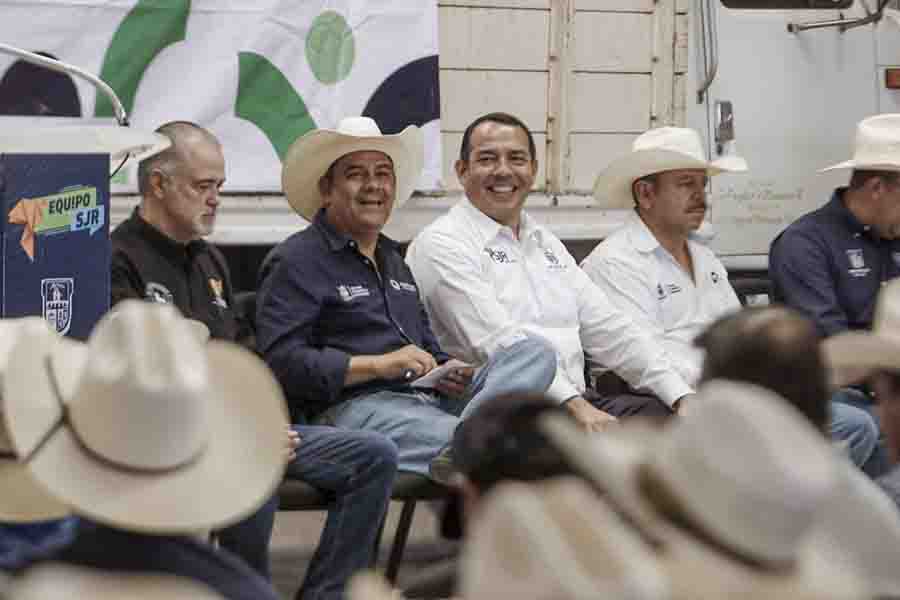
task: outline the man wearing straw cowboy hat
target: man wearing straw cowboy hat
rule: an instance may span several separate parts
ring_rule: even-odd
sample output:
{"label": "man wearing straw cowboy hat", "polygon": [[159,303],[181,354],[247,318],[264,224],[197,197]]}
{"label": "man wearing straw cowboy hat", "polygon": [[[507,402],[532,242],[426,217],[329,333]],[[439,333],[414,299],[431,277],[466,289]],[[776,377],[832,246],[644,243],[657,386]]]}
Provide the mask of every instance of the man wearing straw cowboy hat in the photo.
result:
{"label": "man wearing straw cowboy hat", "polygon": [[[186,316],[207,326],[212,338],[251,344],[233,309],[233,293],[226,263],[220,252],[201,238],[213,231],[219,202],[218,190],[225,178],[225,165],[221,145],[212,133],[192,123],[178,121],[164,124],[157,131],[172,141],[171,149],[140,163],[139,178],[142,201],[134,213],[113,232],[112,303],[131,297],[175,306]],[[288,442],[296,451],[296,458],[289,463],[287,476],[303,480],[334,495],[319,546],[311,561],[297,598],[339,598],[350,574],[369,564],[396,472],[396,449],[390,441],[377,434],[298,424],[290,429]],[[274,497],[247,519],[218,533],[220,545],[238,555],[263,575],[269,577],[268,548],[278,500]]]}
{"label": "man wearing straw cowboy hat", "polygon": [[[635,324],[660,343],[673,367],[692,385],[700,379],[702,353],[693,340],[718,317],[740,309],[740,303],[731,286],[726,269],[710,249],[692,238],[706,215],[706,185],[708,177],[727,172],[746,171],[746,164],[739,157],[727,156],[713,162],[707,161],[699,135],[692,128],[663,127],[647,131],[634,141],[632,152],[614,161],[599,174],[594,187],[595,198],[609,208],[634,209],[625,226],[601,243],[582,263],[582,268],[620,310],[629,315]],[[846,443],[856,464],[863,465],[869,458],[877,441],[877,430],[869,416],[855,407],[838,403],[831,408],[830,430],[834,438]],[[616,376],[608,371],[599,380],[607,383]]]}
{"label": "man wearing straw cowboy hat", "polygon": [[498,349],[476,372],[473,365],[450,362],[434,336],[419,297],[419,289],[395,242],[380,234],[394,207],[406,202],[415,187],[423,162],[423,135],[417,126],[409,126],[399,134],[383,135],[372,118],[352,117],[343,119],[335,130],[314,130],[296,141],[286,157],[283,175],[284,190],[290,205],[313,224],[280,244],[260,285],[257,319],[259,349],[284,386],[293,414],[345,428],[381,431],[399,446],[399,469],[431,476],[431,462],[449,443],[458,422],[481,403],[507,393],[545,390],[555,371],[555,362],[545,341],[525,336]]}
{"label": "man wearing straw cowboy hat", "polygon": [[[600,431],[616,421],[616,417],[638,413],[671,414],[670,410],[693,390],[671,366],[659,346],[655,344],[607,301],[603,292],[588,279],[560,241],[522,209],[538,172],[534,140],[526,125],[513,115],[492,112],[473,121],[464,134],[455,170],[467,196],[417,236],[408,253],[408,261],[421,286],[422,294],[439,339],[449,350],[467,360],[476,360],[528,332],[547,337],[554,347],[559,367],[547,394],[566,407],[587,430]],[[649,389],[653,394],[620,409],[608,406],[595,407],[585,397],[585,355],[615,370],[637,388]]]}
{"label": "man wearing straw cowboy hat", "polygon": [[687,382],[694,384],[699,380],[701,356],[691,342],[706,326],[722,314],[740,309],[740,303],[729,282],[726,270],[711,250],[690,238],[703,222],[707,206],[705,189],[708,177],[721,173],[747,170],[741,159],[728,157],[710,163],[706,158],[699,135],[692,128],[660,127],[646,132],[637,138],[630,153],[613,161],[597,177],[594,187],[594,197],[608,208],[633,209],[624,226],[607,238],[586,257],[581,266],[590,278],[604,290],[612,303],[663,346],[668,359]]}
{"label": "man wearing straw cowboy hat", "polygon": [[241,561],[189,536],[240,520],[268,499],[283,475],[286,461],[282,436],[288,419],[282,392],[268,369],[254,354],[234,344],[215,340],[204,346],[174,308],[129,300],[114,315],[107,315],[96,325],[85,347],[69,351],[63,360],[55,361],[56,336],[43,330],[29,330],[13,347],[3,383],[4,417],[12,448],[37,482],[84,520],[76,540],[55,556],[54,561],[115,572],[134,573],[166,573],[198,580],[225,597],[237,600],[276,599],[270,584]]}
{"label": "man wearing straw cowboy hat", "polygon": [[[851,170],[849,185],[836,189],[826,205],[798,219],[772,241],[769,258],[769,270],[773,285],[773,299],[789,305],[810,317],[816,324],[821,335],[827,337],[849,330],[866,330],[871,327],[877,295],[882,285],[900,274],[900,132],[900,114],[881,114],[864,119],[857,126],[853,158],[822,170]],[[835,400],[871,410],[871,403],[865,394],[855,389],[847,388],[834,395]],[[879,445],[868,468],[875,475],[887,468],[883,450]]]}

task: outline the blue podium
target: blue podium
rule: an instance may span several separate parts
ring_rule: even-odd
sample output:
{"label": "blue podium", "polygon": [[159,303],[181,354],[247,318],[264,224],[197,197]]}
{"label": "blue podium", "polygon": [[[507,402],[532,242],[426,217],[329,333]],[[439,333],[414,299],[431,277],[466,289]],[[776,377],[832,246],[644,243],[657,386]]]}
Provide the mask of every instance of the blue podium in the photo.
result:
{"label": "blue podium", "polygon": [[0,319],[32,315],[43,316],[60,333],[84,341],[94,325],[109,308],[110,295],[109,182],[110,154],[46,154],[0,153],[0,196],[3,218],[0,239],[2,258],[0,262]]}

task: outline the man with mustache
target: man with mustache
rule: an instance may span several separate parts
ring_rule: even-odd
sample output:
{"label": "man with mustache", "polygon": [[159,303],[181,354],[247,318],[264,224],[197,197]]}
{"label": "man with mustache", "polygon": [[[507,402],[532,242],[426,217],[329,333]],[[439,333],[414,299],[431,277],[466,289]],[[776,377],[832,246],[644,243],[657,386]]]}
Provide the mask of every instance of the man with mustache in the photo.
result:
{"label": "man with mustache", "polygon": [[[699,135],[693,129],[662,127],[647,131],[635,140],[632,152],[613,161],[599,174],[594,187],[595,198],[602,202],[604,198],[616,208],[633,209],[624,226],[607,238],[590,253],[581,265],[589,277],[604,290],[611,301],[660,345],[674,368],[691,386],[699,380],[702,356],[693,343],[694,338],[722,314],[740,309],[740,303],[729,281],[726,269],[710,249],[694,240],[692,236],[702,224],[706,211],[706,185],[709,176],[741,168],[722,161],[707,162]],[[610,385],[610,374],[599,377],[600,383]]]}
{"label": "man with mustache", "polygon": [[[668,414],[690,401],[691,385],[674,369],[660,347],[634,325],[579,268],[560,240],[522,209],[538,172],[533,136],[522,120],[505,113],[491,113],[474,120],[464,133],[455,171],[465,191],[465,198],[424,230],[414,241],[407,255],[440,342],[448,351],[471,362],[530,332],[540,335],[553,343],[559,367],[547,394],[563,406],[589,431],[602,431],[620,417],[638,413]],[[585,398],[584,355],[615,370],[634,387],[649,390],[652,396],[641,397],[626,406],[594,405]]]}

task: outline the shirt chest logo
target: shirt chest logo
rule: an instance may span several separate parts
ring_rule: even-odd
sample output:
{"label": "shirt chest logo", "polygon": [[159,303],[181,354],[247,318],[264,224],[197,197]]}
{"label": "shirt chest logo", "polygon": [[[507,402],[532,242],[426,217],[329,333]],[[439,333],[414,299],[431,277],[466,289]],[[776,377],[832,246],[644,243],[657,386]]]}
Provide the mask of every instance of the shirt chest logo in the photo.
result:
{"label": "shirt chest logo", "polygon": [[390,279],[389,283],[392,288],[398,291],[402,291],[414,293],[417,293],[417,289],[415,285],[405,282],[400,282],[394,279]]}
{"label": "shirt chest logo", "polygon": [[174,298],[172,292],[162,284],[155,282],[148,282],[145,287],[145,299],[151,302],[163,304],[174,304]]}
{"label": "shirt chest logo", "polygon": [[485,251],[493,261],[499,264],[511,264],[517,262],[514,258],[510,257],[505,250],[496,249],[485,247],[484,249]]}
{"label": "shirt chest logo", "polygon": [[223,289],[224,289],[222,280],[217,278],[209,278],[208,281],[209,287],[213,295],[213,299],[212,303],[221,308],[227,309],[228,305],[223,296]]}
{"label": "shirt chest logo", "polygon": [[682,292],[684,288],[682,288],[676,284],[671,283],[667,284],[658,283],[657,288],[657,297],[658,301],[663,301],[668,297],[675,294]]}
{"label": "shirt chest logo", "polygon": [[358,298],[370,296],[370,291],[366,286],[360,285],[337,285],[337,291],[340,297],[343,301],[348,303]]}
{"label": "shirt chest logo", "polygon": [[870,273],[871,269],[866,266],[863,251],[862,249],[849,249],[845,251],[850,265],[848,272],[852,277],[865,277]]}
{"label": "shirt chest logo", "polygon": [[548,268],[551,270],[565,270],[566,266],[562,263],[550,248],[543,249],[543,254],[546,260]]}

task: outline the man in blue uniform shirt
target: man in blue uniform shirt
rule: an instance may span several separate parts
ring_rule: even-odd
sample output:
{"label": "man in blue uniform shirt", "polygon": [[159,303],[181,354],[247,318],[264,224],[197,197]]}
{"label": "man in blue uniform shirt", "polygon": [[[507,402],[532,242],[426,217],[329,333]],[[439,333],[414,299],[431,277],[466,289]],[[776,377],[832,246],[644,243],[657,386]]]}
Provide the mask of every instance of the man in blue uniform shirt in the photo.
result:
{"label": "man in blue uniform shirt", "polygon": [[[884,114],[866,118],[857,125],[854,158],[825,169],[852,169],[849,185],[835,190],[829,203],[797,220],[773,241],[770,251],[770,274],[773,285],[773,299],[793,307],[810,317],[824,338],[849,330],[870,330],[877,295],[882,285],[900,274],[900,138],[900,114]],[[863,392],[847,387],[836,394],[835,400],[871,410],[871,403]],[[867,471],[877,475],[886,468],[883,449],[878,447],[871,460],[879,464],[867,465]]]}

